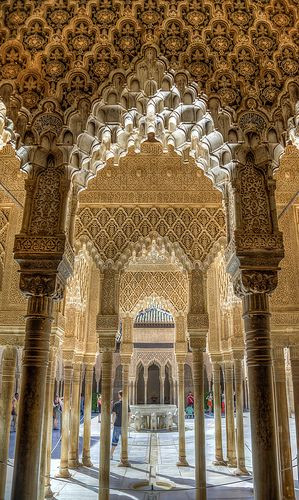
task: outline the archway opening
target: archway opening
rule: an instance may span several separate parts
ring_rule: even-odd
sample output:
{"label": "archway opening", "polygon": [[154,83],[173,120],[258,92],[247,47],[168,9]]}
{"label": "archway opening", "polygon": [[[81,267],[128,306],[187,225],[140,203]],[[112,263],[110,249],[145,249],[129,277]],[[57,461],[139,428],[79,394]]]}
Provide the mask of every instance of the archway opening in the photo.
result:
{"label": "archway opening", "polygon": [[147,404],[159,404],[160,402],[160,367],[155,363],[154,363],[149,366],[148,372],[147,391]]}

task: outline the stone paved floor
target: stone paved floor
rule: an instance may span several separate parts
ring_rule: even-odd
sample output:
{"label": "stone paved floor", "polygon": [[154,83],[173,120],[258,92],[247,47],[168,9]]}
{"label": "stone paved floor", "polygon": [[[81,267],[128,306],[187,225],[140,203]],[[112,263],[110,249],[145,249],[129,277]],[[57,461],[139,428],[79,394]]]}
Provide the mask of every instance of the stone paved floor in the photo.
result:
{"label": "stone paved floor", "polygon": [[[119,456],[119,446],[115,453],[115,459],[111,463],[110,499],[144,500],[155,499],[166,500],[171,499],[176,500],[195,499],[194,482],[194,439],[193,420],[186,420],[186,445],[189,467],[181,468],[176,467],[178,451],[178,432],[161,432],[157,433],[150,447],[151,433],[136,433],[130,430],[129,441],[129,455],[132,468],[121,468],[117,467]],[[232,470],[227,467],[217,467],[212,464],[214,452],[214,421],[212,417],[206,416],[206,452],[208,495],[208,500],[237,499],[253,499],[252,481],[250,477],[235,477]],[[56,499],[61,500],[98,500],[99,429],[96,415],[92,420],[91,457],[94,464],[92,468],[81,468],[73,471],[71,480],[52,479],[52,488]],[[149,487],[144,487],[139,492],[132,487],[139,481],[148,480],[150,474],[158,480],[172,484],[172,489],[168,491],[162,490],[151,492]],[[52,475],[53,479],[59,463],[60,450],[59,431],[53,431]],[[250,444],[249,414],[244,414],[246,449],[246,462],[248,470],[252,471]],[[292,456],[296,458],[294,419],[291,419]],[[9,493],[11,484],[12,466],[10,466],[5,500],[9,500]],[[15,434],[11,432],[10,453],[10,463],[12,464]],[[225,450],[225,418],[222,422],[223,430],[223,442]],[[83,428],[81,424],[80,435],[80,454],[82,451],[82,438]],[[299,499],[299,487],[296,479],[296,498]],[[148,464],[151,455],[151,463],[155,462],[154,468]],[[297,464],[295,459],[292,464]]]}

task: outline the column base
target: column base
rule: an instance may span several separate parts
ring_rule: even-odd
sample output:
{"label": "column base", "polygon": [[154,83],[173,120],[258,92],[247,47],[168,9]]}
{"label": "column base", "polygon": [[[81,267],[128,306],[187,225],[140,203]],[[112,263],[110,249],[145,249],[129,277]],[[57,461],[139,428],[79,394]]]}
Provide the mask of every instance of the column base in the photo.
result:
{"label": "column base", "polygon": [[83,456],[82,461],[83,466],[88,467],[92,467],[93,465],[93,464],[90,459],[91,458],[84,458]]}
{"label": "column base", "polygon": [[216,466],[226,466],[227,464],[227,462],[223,459],[217,459],[213,461],[212,464]]}
{"label": "column base", "polygon": [[127,460],[121,460],[118,464],[117,466],[120,467],[131,467],[131,465],[129,461]]}
{"label": "column base", "polygon": [[179,467],[189,467],[189,464],[186,459],[179,459],[179,460],[176,465]]}
{"label": "column base", "polygon": [[77,459],[73,459],[69,460],[69,468],[76,469],[82,466],[84,464],[80,463]]}
{"label": "column base", "polygon": [[234,475],[239,476],[250,476],[250,474],[245,467],[238,468],[237,466],[237,469],[234,471],[233,472]]}
{"label": "column base", "polygon": [[229,467],[233,468],[237,468],[237,462],[233,460],[227,459],[226,465]]}
{"label": "column base", "polygon": [[55,474],[56,479],[57,478],[65,478],[67,479],[72,477],[68,469],[69,468],[65,468],[61,469],[61,468],[58,470],[60,471]]}
{"label": "column base", "polygon": [[52,491],[50,486],[49,486],[45,488],[45,498],[52,498],[54,497],[54,493]]}

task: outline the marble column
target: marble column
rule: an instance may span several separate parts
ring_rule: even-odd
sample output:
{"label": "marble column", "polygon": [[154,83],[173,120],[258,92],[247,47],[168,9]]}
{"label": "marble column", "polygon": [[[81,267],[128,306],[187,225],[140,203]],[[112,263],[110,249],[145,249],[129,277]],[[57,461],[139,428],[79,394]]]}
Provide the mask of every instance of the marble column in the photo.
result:
{"label": "marble column", "polygon": [[38,498],[43,419],[45,403],[46,378],[49,354],[49,346],[52,317],[51,318],[53,299],[43,295],[34,295],[29,297],[26,318],[25,341],[22,368],[22,375],[16,443],[11,500],[25,500]]}
{"label": "marble column", "polygon": [[91,423],[92,399],[93,368],[93,363],[91,363],[86,365],[85,378],[85,388],[84,411],[84,419],[83,442],[83,447],[82,462],[84,466],[88,467],[92,467],[93,463],[92,465],[90,454]]}
{"label": "marble column", "polygon": [[161,375],[160,380],[160,404],[164,404],[165,397],[164,393],[165,383],[165,377],[162,377]]}
{"label": "marble column", "polygon": [[213,396],[214,412],[215,434],[215,459],[213,462],[214,465],[225,465],[226,463],[223,458],[222,435],[221,412],[221,394],[220,379],[221,368],[219,363],[213,362],[212,366],[213,378]]}
{"label": "marble column", "polygon": [[196,494],[195,496],[196,500],[206,500],[206,472],[205,449],[205,425],[204,402],[204,369],[203,352],[206,342],[204,338],[203,341],[198,341],[199,346],[194,338],[191,344],[192,352],[193,373],[194,393],[194,414],[195,452],[195,478]]}
{"label": "marble column", "polygon": [[147,404],[147,397],[148,381],[148,366],[145,366],[144,369],[144,404]]}
{"label": "marble column", "polygon": [[270,337],[270,316],[268,298],[267,293],[247,293],[243,298],[243,312],[249,387],[250,413],[253,469],[255,500],[264,500],[268,498],[272,500],[281,500],[278,467],[278,455],[275,422],[275,406],[273,388],[273,376]]}
{"label": "marble column", "polygon": [[243,416],[243,387],[242,366],[241,359],[244,356],[238,357],[234,353],[234,373],[235,383],[236,405],[236,436],[237,464],[237,468],[234,472],[235,475],[249,475],[245,465],[244,433]]}
{"label": "marble column", "polygon": [[299,345],[295,346],[290,346],[290,353],[291,367],[293,387],[294,401],[295,424],[296,428],[296,432],[297,454],[297,474],[298,474],[297,478],[299,482],[299,459],[298,461],[299,453]]}
{"label": "marble column", "polygon": [[275,346],[272,351],[273,355],[274,378],[275,384],[276,406],[277,423],[279,450],[280,448],[280,460],[281,480],[283,499],[295,499],[294,483],[293,478],[291,448],[289,426],[288,405],[287,401],[286,382],[285,368],[284,349],[282,346]]}
{"label": "marble column", "polygon": [[137,392],[137,388],[136,387],[137,383],[135,380],[133,383],[133,403],[134,405],[137,404],[136,397]]}
{"label": "marble column", "polygon": [[79,457],[79,437],[80,415],[80,407],[81,385],[81,362],[76,361],[74,364],[73,373],[72,395],[71,410],[70,440],[69,443],[69,452],[68,463],[70,468],[77,468],[80,466]]}
{"label": "marble column", "polygon": [[130,357],[123,357],[121,354],[122,372],[122,423],[121,446],[121,452],[119,466],[122,467],[130,467],[131,465],[128,459],[128,427],[129,423],[128,416],[128,398],[129,376],[129,363]]}
{"label": "marble column", "polygon": [[227,462],[228,466],[233,467],[237,467],[236,452],[235,434],[234,413],[234,407],[233,384],[233,363],[227,360],[224,364],[224,370],[225,392],[225,409],[226,425],[227,447]]}
{"label": "marble column", "polygon": [[71,477],[69,470],[69,464],[68,460],[69,452],[70,430],[70,415],[71,393],[71,388],[73,376],[73,366],[71,362],[64,361],[64,381],[63,404],[62,421],[61,444],[61,448],[60,467],[58,472],[57,477],[67,478]]}
{"label": "marble column", "polygon": [[4,500],[5,496],[5,492],[7,468],[7,464],[9,449],[11,415],[12,401],[14,393],[16,363],[17,357],[17,351],[16,347],[5,347],[2,357],[2,386],[0,402],[0,500]]}
{"label": "marble column", "polygon": [[111,402],[112,380],[112,365],[113,355],[112,351],[104,351],[102,354],[101,367],[102,365],[102,390],[101,394],[102,398],[101,415],[100,453],[99,478],[99,500],[109,500],[109,487],[110,465],[110,452],[111,430]]}
{"label": "marble column", "polygon": [[178,405],[178,384],[177,380],[175,380],[174,387],[174,403],[177,407]]}
{"label": "marble column", "polygon": [[[52,407],[53,401],[55,384],[56,362],[56,356],[57,352],[55,347],[52,353],[53,356],[52,367],[50,375],[49,405],[48,421],[47,426],[48,430],[47,439],[46,463],[45,484],[45,498],[53,498],[53,493],[51,489],[51,482],[50,478],[51,474],[51,465],[52,443],[53,417]],[[59,425],[62,425],[61,421]]]}
{"label": "marble column", "polygon": [[[47,372],[46,382],[45,403],[45,409],[43,419],[42,449],[41,450],[40,472],[40,476],[39,493],[38,500],[43,500],[45,497],[46,474],[47,466],[47,446],[49,427],[50,424],[49,419],[49,415],[53,416],[53,402],[54,396],[52,392],[53,386],[51,378],[52,378],[53,354],[52,349],[51,349],[49,358],[49,362]],[[53,425],[53,418],[51,418],[51,430]]]}
{"label": "marble column", "polygon": [[176,466],[187,466],[189,465],[186,458],[185,439],[185,405],[184,382],[184,362],[180,358],[177,359],[178,369],[178,420],[179,442],[179,459]]}

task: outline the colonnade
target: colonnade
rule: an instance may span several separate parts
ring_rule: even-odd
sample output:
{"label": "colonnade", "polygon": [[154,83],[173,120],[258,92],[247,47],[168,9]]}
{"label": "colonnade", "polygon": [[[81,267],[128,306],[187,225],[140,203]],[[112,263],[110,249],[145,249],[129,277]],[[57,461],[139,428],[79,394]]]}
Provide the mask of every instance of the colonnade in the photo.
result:
{"label": "colonnade", "polygon": [[[215,433],[215,464],[220,465],[226,464],[235,469],[236,474],[247,475],[245,462],[243,420],[242,359],[241,353],[230,360],[216,355],[211,355],[213,371],[213,390]],[[77,356],[72,360],[64,359],[64,382],[62,423],[61,432],[61,451],[60,468],[56,476],[66,478],[71,476],[71,470],[80,466],[78,437],[80,421],[80,398],[84,373],[85,389],[83,448],[82,464],[91,468],[90,449],[91,413],[93,370],[94,360]],[[276,403],[275,421],[273,425],[277,431],[279,452],[280,487],[284,498],[294,499],[294,489],[288,415],[288,407],[284,347],[274,341],[272,350],[273,368]],[[193,356],[193,371],[195,406],[195,472],[198,500],[205,498],[205,485],[204,422],[203,353],[205,349],[205,340],[190,336],[190,340]],[[5,347],[2,359],[2,383],[0,405],[0,486],[0,500],[4,499],[5,482],[7,470],[9,436],[11,413],[11,403],[15,387],[15,375],[17,352],[16,347]],[[52,403],[54,392],[56,358],[60,340],[52,335],[50,345],[50,353],[47,371],[47,388],[45,396],[45,415],[42,430],[42,448],[39,474],[38,499],[51,496],[50,472],[52,433]],[[110,412],[113,349],[102,353],[102,415],[100,453],[100,486],[101,498],[109,498],[110,441],[111,437]],[[131,355],[126,348],[127,353],[120,356],[123,370],[123,401],[124,407],[122,424],[124,431],[122,435],[120,466],[130,467],[127,433],[128,425],[129,377],[129,367]],[[184,383],[184,355],[178,354],[179,417],[178,421],[179,447],[178,466],[187,466],[184,411],[185,402]],[[298,425],[299,353],[298,345],[289,348],[294,390],[294,404],[297,438],[299,433]],[[223,452],[221,418],[221,371],[223,371],[227,443],[226,458]]]}
{"label": "colonnade", "polygon": [[[243,419],[243,412],[244,406],[242,377],[242,354],[240,353],[234,360],[223,362],[223,358],[220,354],[211,356],[213,369],[213,391],[215,438],[215,465],[227,465],[235,469],[235,475],[249,475],[245,463],[245,449]],[[295,499],[293,472],[293,465],[291,453],[288,404],[286,376],[285,354],[283,345],[279,344],[274,338],[271,357],[272,375],[268,383],[273,384],[275,392],[275,401],[276,405],[273,426],[279,449],[279,453],[273,462],[279,472],[279,491],[282,498]],[[299,357],[298,347],[290,346],[289,350],[292,369],[292,381],[295,400],[296,387],[298,391]],[[222,391],[220,374],[223,371],[226,432],[226,457],[223,456],[221,416],[222,411],[221,404],[222,399],[221,395]],[[298,422],[298,407],[295,411],[295,425],[297,438],[299,433]],[[249,386],[249,392],[256,394],[259,389],[258,385],[253,388]],[[264,415],[266,402],[262,402],[259,411]],[[299,448],[297,439],[297,452]],[[252,409],[250,409],[252,419]]]}

